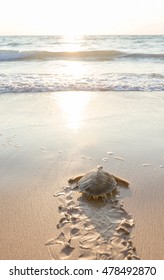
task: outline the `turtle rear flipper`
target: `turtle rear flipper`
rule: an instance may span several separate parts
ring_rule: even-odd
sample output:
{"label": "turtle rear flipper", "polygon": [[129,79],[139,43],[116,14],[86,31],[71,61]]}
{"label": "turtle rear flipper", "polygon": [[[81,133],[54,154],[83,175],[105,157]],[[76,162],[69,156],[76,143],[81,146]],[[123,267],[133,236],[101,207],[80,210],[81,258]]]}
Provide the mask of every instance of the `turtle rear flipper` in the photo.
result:
{"label": "turtle rear flipper", "polygon": [[78,183],[78,182],[83,176],[84,175],[79,175],[79,176],[71,178],[68,180],[68,183],[72,184],[73,183]]}
{"label": "turtle rear flipper", "polygon": [[68,182],[71,187],[71,189],[74,189],[78,187],[78,183],[79,181],[83,176],[84,175],[79,175],[79,176],[72,178],[69,179]]}

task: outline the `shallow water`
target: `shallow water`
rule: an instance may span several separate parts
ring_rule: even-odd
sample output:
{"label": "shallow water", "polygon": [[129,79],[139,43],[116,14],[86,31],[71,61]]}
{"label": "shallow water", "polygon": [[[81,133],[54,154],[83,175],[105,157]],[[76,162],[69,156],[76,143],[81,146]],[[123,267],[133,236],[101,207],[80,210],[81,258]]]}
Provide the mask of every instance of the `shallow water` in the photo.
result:
{"label": "shallow water", "polygon": [[7,37],[0,36],[0,93],[37,92],[68,91],[158,91],[164,91],[164,72],[163,68],[164,56],[163,52],[164,36],[88,36],[74,37],[70,38],[61,36],[5,36]]}

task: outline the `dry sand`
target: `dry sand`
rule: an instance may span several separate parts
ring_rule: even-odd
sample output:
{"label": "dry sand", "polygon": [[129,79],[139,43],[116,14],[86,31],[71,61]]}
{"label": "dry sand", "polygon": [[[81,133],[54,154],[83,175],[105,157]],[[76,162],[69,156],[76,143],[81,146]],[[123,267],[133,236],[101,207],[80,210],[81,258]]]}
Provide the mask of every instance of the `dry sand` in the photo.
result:
{"label": "dry sand", "polygon": [[[163,94],[158,92],[152,93],[124,92],[120,93],[58,92],[54,93],[36,94],[8,94],[0,95],[0,226],[0,259],[122,259],[139,257],[141,259],[164,259],[164,244],[163,240],[164,228],[163,218],[164,208],[164,150],[163,146],[164,132],[164,101]],[[118,194],[115,199],[106,203],[99,201],[88,201],[77,192],[72,191],[67,185],[67,180],[71,177],[95,167],[99,164],[103,165],[105,170],[129,180],[131,188],[127,189],[118,187]],[[55,196],[58,192],[63,194]]]}

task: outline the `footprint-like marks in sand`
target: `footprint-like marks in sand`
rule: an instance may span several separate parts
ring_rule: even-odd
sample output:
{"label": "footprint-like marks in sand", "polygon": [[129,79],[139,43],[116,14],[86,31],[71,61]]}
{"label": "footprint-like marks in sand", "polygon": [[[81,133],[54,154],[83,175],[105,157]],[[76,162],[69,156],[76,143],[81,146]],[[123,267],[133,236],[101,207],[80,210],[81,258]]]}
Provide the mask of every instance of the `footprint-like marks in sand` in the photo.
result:
{"label": "footprint-like marks in sand", "polygon": [[60,199],[61,203],[59,210],[61,217],[57,225],[57,228],[60,234],[55,238],[50,240],[45,244],[48,246],[52,259],[90,259],[94,260],[109,259],[117,260],[130,259],[137,259],[136,250],[133,246],[131,234],[134,223],[132,218],[124,209],[118,194],[112,198],[108,198],[105,202],[100,199],[94,200],[89,200],[84,196],[80,194],[77,190],[71,189],[71,186],[67,186],[61,194],[55,195],[56,199]]}

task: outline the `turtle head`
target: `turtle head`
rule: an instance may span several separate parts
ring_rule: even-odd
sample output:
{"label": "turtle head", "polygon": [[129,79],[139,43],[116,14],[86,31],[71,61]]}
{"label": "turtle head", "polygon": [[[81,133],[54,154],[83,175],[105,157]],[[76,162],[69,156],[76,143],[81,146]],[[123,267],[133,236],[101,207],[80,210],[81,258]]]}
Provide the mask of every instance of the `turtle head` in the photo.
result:
{"label": "turtle head", "polygon": [[97,169],[100,170],[104,169],[103,168],[103,166],[99,165],[97,165]]}

